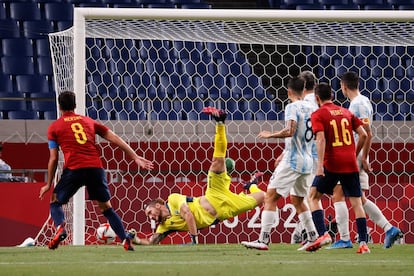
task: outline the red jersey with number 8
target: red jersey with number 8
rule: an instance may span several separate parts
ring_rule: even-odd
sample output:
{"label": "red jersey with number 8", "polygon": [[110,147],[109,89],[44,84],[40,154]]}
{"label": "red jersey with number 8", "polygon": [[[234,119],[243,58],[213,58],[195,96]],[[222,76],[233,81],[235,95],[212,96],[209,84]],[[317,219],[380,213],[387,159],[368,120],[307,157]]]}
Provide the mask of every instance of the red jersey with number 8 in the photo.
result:
{"label": "red jersey with number 8", "polygon": [[326,143],[324,161],[324,166],[327,171],[337,173],[345,173],[358,172],[359,170],[356,157],[356,147],[354,139],[353,131],[357,129],[363,122],[347,109],[331,103],[328,103],[323,105],[311,115],[312,129],[315,134],[318,132],[323,131],[325,135]]}
{"label": "red jersey with number 8", "polygon": [[67,112],[62,116],[51,124],[48,129],[48,140],[54,141],[58,144],[64,155],[64,167],[70,169],[89,168],[87,167],[99,168],[103,168],[100,156],[100,152],[96,144],[96,135],[103,136],[109,129],[105,126],[86,116],[76,114],[72,112]]}

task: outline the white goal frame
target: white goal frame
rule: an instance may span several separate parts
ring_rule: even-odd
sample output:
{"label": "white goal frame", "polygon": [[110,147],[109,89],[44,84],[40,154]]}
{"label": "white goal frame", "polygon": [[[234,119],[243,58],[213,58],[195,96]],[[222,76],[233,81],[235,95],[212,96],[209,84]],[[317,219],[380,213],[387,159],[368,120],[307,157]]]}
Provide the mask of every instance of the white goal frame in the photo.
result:
{"label": "white goal frame", "polygon": [[[74,60],[73,69],[74,89],[77,95],[77,108],[81,114],[85,114],[85,20],[90,19],[138,19],[183,20],[198,20],[265,21],[312,21],[316,22],[323,21],[341,21],[364,22],[388,21],[409,22],[414,21],[414,11],[366,11],[312,10],[232,10],[222,9],[218,10],[210,9],[156,9],[124,8],[120,9],[104,8],[74,8],[74,23],[73,27],[74,35]],[[85,192],[82,188],[74,197],[73,212],[73,245],[85,245]],[[236,37],[234,41],[240,43],[240,37]],[[278,42],[272,42],[270,37],[268,42],[276,44]]]}

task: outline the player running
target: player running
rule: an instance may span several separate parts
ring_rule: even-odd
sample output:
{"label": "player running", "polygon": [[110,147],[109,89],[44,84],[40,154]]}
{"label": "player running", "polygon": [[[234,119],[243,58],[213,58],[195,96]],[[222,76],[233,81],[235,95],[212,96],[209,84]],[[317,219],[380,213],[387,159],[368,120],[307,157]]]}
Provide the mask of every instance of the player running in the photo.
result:
{"label": "player running", "polygon": [[56,233],[48,245],[49,249],[55,250],[62,241],[66,239],[65,219],[62,205],[67,204],[70,199],[82,186],[86,186],[89,198],[98,202],[99,209],[107,219],[112,228],[123,243],[125,250],[132,251],[134,250],[130,240],[126,235],[124,227],[120,218],[113,209],[110,202],[110,194],[105,173],[95,139],[97,135],[116,145],[135,161],[139,167],[146,169],[153,169],[153,163],[143,157],[137,155],[133,149],[121,138],[105,126],[88,117],[74,113],[76,106],[75,92],[66,91],[59,94],[58,100],[61,116],[48,127],[48,140],[50,155],[48,166],[48,175],[47,184],[40,188],[39,198],[43,199],[44,195],[51,189],[57,168],[59,157],[59,150],[62,150],[64,157],[64,166],[62,174],[52,193],[50,207],[50,213],[56,229]]}

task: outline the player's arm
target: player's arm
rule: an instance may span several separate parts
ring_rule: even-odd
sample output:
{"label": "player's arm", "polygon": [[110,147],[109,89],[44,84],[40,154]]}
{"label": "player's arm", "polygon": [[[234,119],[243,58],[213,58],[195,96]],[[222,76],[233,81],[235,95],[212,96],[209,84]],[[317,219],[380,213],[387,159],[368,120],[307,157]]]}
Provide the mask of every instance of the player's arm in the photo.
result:
{"label": "player's arm", "polygon": [[139,238],[136,234],[134,237],[132,241],[134,244],[139,245],[152,245],[159,244],[169,233],[170,232],[167,232],[163,233],[154,233],[149,239],[143,238]]}
{"label": "player's arm", "polygon": [[285,126],[284,128],[276,132],[265,131],[261,131],[258,136],[260,138],[266,138],[264,139],[273,138],[281,138],[292,137],[296,130],[297,126],[297,122],[294,120],[288,120],[287,122],[286,120]]}
{"label": "player's arm", "polygon": [[57,143],[54,141],[50,140],[49,143],[49,150],[50,154],[48,164],[48,170],[47,181],[46,185],[42,186],[40,190],[39,197],[39,198],[43,200],[44,194],[48,192],[52,186],[55,175],[57,169],[59,156],[58,147]]}
{"label": "player's arm", "polygon": [[359,137],[358,138],[358,142],[356,146],[356,155],[357,157],[363,148],[366,141],[368,135],[363,126],[364,125],[360,125],[355,131],[356,131]]}
{"label": "player's arm", "polygon": [[132,158],[137,165],[143,168],[150,170],[154,168],[152,161],[150,161],[138,155],[137,154],[125,141],[111,130],[108,129],[102,136],[103,138],[112,143],[113,143],[123,150],[126,154]]}
{"label": "player's arm", "polygon": [[315,175],[318,176],[324,176],[324,172],[323,165],[324,158],[326,145],[326,140],[325,135],[323,131],[319,131],[317,132],[316,133],[316,146],[318,158],[317,166]]}
{"label": "player's arm", "polygon": [[369,119],[363,119],[364,124],[363,127],[367,134],[367,137],[363,146],[362,151],[362,158],[361,158],[363,169],[368,173],[369,173],[373,170],[372,169],[368,161],[369,153],[371,148],[372,142],[372,133],[371,128],[369,123],[364,123]]}
{"label": "player's arm", "polygon": [[180,208],[180,213],[181,217],[185,220],[190,234],[192,239],[192,243],[195,244],[199,243],[198,242],[198,233],[196,224],[194,216],[192,212],[187,204],[182,204]]}

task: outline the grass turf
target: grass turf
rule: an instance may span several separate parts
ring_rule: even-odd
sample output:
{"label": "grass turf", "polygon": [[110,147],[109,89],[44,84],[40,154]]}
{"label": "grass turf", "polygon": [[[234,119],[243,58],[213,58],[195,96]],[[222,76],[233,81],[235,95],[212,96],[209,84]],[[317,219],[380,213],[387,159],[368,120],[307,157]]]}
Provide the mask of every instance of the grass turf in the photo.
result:
{"label": "grass turf", "polygon": [[251,276],[262,275],[377,275],[414,275],[414,245],[395,245],[389,249],[383,249],[381,244],[370,244],[371,254],[356,254],[356,245],[351,249],[327,250],[323,248],[313,253],[297,251],[298,245],[280,244],[272,244],[269,251],[248,250],[238,244],[219,244],[215,245],[205,245],[189,246],[177,245],[135,246],[135,252],[125,252],[121,246],[62,246],[53,252],[46,247],[30,247],[26,248],[8,247],[0,247],[0,275],[49,275],[53,274],[68,275],[192,275],[234,275],[238,276],[247,275]]}

